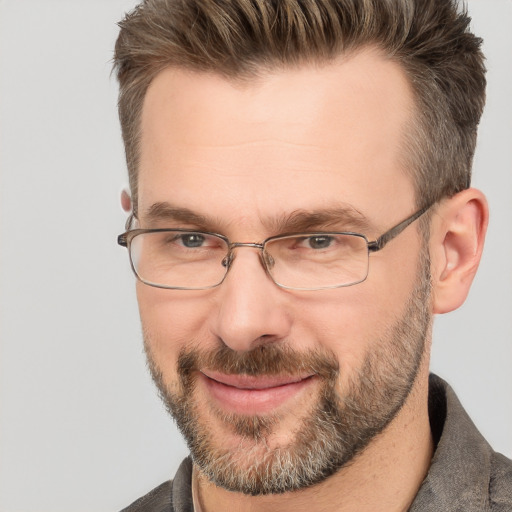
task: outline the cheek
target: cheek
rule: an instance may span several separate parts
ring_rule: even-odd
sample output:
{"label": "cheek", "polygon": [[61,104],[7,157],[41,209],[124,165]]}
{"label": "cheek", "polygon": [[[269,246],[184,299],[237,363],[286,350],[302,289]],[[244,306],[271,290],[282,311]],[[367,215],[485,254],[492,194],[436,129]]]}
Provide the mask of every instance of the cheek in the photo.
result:
{"label": "cheek", "polygon": [[375,261],[369,277],[366,281],[355,286],[317,293],[314,297],[302,296],[296,314],[302,327],[302,337],[309,338],[326,350],[334,352],[340,364],[341,376],[351,374],[361,366],[370,351],[375,350],[376,346],[384,342],[384,333],[388,332],[401,318],[406,308],[416,280],[416,267],[414,262],[404,260],[391,267],[380,261]]}
{"label": "cheek", "polygon": [[[364,295],[354,288],[350,289],[333,290],[329,292],[322,292],[322,296],[311,300],[304,301],[296,316],[298,320],[296,327],[297,332],[296,337],[308,340],[314,346],[310,348],[319,348],[334,353],[339,363],[341,376],[353,373],[362,363],[375,338],[376,325],[383,323],[383,312],[378,311],[376,305],[369,304]],[[330,298],[326,293],[333,293]]]}
{"label": "cheek", "polygon": [[199,339],[204,338],[204,330],[206,325],[207,309],[209,303],[208,299],[198,300],[197,292],[177,291],[153,288],[138,282],[137,287],[137,296],[140,315],[145,339],[157,364],[163,369],[175,364],[180,351],[184,346],[197,345]]}

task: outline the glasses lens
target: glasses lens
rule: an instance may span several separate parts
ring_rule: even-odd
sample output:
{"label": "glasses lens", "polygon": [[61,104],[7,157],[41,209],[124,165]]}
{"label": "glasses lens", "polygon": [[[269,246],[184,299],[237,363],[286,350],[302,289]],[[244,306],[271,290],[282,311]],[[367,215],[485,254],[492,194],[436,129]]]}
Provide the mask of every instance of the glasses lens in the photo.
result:
{"label": "glasses lens", "polygon": [[201,289],[217,285],[223,280],[226,270],[222,263],[228,251],[227,243],[221,238],[217,236],[199,232],[169,231],[141,233],[133,237],[130,244],[130,257],[133,268],[140,280],[150,285],[167,288]]}
{"label": "glasses lens", "polygon": [[266,251],[270,257],[267,261],[272,261],[269,271],[276,283],[283,287],[299,289],[312,289],[333,288],[351,285],[365,280],[368,273],[368,253],[367,242],[364,236],[332,233],[309,234],[289,236],[274,239],[267,242]]}

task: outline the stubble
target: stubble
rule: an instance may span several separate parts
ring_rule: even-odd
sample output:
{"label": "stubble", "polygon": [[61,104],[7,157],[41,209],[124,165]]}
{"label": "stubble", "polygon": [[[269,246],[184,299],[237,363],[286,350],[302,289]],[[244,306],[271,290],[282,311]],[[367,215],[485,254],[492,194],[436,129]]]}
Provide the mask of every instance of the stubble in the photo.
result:
{"label": "stubble", "polygon": [[[224,345],[213,351],[181,350],[177,365],[179,381],[177,389],[171,390],[151,353],[149,336],[145,335],[145,344],[149,367],[154,381],[167,408],[174,418],[188,445],[194,462],[211,482],[228,490],[253,495],[277,494],[297,490],[321,482],[352,461],[393,420],[405,403],[413,387],[425,353],[425,345],[431,326],[430,301],[430,280],[428,255],[423,254],[420,260],[417,283],[400,318],[373,342],[361,368],[348,379],[344,389],[340,389],[339,364],[334,354],[326,351],[297,352],[287,343],[264,344],[250,352],[239,353]],[[282,422],[278,414],[252,415],[229,414],[215,409],[210,410],[227,430],[240,439],[237,447],[226,446],[217,441],[196,396],[196,377],[201,369],[215,370],[226,374],[269,375],[285,375],[314,374],[320,383],[315,403],[302,418],[288,443],[275,446],[268,441]]]}

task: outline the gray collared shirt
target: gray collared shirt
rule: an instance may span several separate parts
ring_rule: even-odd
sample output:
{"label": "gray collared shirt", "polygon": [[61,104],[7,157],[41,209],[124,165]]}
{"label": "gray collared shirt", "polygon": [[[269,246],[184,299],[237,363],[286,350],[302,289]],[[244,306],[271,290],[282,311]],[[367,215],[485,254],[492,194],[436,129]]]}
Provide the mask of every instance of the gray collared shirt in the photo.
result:
{"label": "gray collared shirt", "polygon": [[[417,494],[408,512],[512,512],[512,461],[493,450],[477,429],[463,408],[450,386],[436,375],[430,375],[429,392],[429,415],[436,448],[429,471]],[[191,483],[192,473],[192,461],[188,457],[182,463],[173,479],[162,484],[126,508],[121,512],[193,512]]]}

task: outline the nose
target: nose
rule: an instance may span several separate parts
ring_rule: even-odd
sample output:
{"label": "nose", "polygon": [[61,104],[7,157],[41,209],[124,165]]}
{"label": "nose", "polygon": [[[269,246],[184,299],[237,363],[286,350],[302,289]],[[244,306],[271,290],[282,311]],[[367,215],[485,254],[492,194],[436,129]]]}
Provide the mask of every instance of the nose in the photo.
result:
{"label": "nose", "polygon": [[237,351],[248,351],[260,345],[275,342],[282,340],[288,336],[291,328],[291,317],[287,305],[290,293],[278,287],[267,274],[262,264],[257,250],[252,247],[238,247],[233,254],[229,270],[224,281],[216,290],[216,308],[212,320],[211,330],[215,336],[222,340],[224,344]]}

